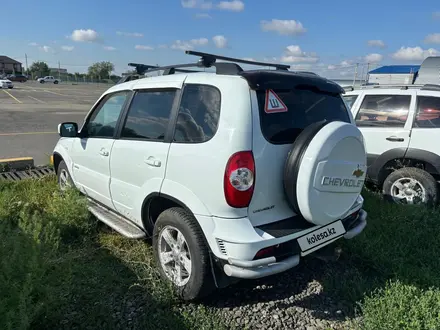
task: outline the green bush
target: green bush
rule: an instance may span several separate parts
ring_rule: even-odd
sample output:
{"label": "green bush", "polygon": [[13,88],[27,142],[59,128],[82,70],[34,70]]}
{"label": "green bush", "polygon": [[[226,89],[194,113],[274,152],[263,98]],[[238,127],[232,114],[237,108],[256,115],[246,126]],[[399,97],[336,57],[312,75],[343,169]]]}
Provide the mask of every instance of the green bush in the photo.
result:
{"label": "green bush", "polygon": [[[18,183],[0,182],[0,253],[1,257],[0,272],[0,329],[27,329],[53,298],[51,294],[51,279],[54,274],[54,265],[50,262],[57,257],[57,253],[64,243],[68,242],[86,232],[90,232],[93,228],[93,222],[89,220],[89,215],[85,207],[84,199],[74,192],[69,192],[63,195],[58,192],[52,176],[41,180],[26,180]],[[70,271],[63,268],[63,275],[67,275]]]}
{"label": "green bush", "polygon": [[440,329],[440,292],[439,288],[422,290],[413,285],[407,285],[397,281],[389,283],[383,288],[377,290],[365,298],[362,308],[363,315],[362,328],[374,330],[435,330]]}

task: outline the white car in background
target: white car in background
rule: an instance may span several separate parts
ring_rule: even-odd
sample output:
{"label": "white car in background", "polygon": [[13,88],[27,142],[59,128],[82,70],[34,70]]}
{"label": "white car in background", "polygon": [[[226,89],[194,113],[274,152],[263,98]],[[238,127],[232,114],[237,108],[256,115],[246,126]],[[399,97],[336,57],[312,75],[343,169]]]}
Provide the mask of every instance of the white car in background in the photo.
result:
{"label": "white car in background", "polygon": [[56,78],[52,76],[46,76],[42,78],[38,78],[37,81],[41,83],[47,83],[45,82],[57,84],[62,81],[61,80]]}
{"label": "white car in background", "polygon": [[8,79],[0,79],[0,88],[5,89],[12,89],[14,87],[12,82]]}

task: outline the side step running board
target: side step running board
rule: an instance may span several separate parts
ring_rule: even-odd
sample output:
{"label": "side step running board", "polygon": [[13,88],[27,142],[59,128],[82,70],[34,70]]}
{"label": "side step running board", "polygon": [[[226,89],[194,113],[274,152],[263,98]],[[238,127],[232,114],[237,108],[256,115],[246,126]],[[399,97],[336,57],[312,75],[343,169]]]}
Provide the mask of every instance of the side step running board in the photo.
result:
{"label": "side step running board", "polygon": [[89,199],[88,200],[89,205],[88,207],[89,211],[98,219],[119,233],[128,238],[137,239],[146,237],[146,233],[139,227],[127,220],[113,212]]}

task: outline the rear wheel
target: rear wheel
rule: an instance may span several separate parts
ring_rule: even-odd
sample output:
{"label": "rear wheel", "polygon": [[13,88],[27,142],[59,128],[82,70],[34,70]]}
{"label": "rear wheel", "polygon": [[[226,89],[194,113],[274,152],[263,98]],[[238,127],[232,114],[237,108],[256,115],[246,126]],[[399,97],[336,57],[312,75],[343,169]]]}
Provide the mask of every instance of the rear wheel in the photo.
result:
{"label": "rear wheel", "polygon": [[55,79],[54,84],[58,84],[58,80],[57,82]]}
{"label": "rear wheel", "polygon": [[213,278],[210,269],[209,251],[202,231],[194,217],[182,208],[175,207],[163,211],[159,216],[155,224],[153,236],[153,246],[154,256],[161,275],[166,281],[171,282],[177,295],[184,300],[193,300],[201,298],[211,292],[214,288]]}
{"label": "rear wheel", "polygon": [[438,185],[434,177],[427,172],[421,169],[413,167],[405,167],[407,168],[402,168],[391,173],[385,180],[383,187],[383,195],[386,200],[399,204],[424,204],[433,205],[438,203]]}

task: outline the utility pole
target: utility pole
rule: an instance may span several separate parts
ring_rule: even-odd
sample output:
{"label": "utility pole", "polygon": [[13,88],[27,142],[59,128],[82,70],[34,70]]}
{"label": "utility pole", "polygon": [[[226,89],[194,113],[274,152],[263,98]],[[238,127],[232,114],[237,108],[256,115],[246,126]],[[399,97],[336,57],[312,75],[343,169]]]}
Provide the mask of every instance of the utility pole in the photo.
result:
{"label": "utility pole", "polygon": [[369,81],[369,73],[370,63],[367,63],[367,68],[366,77],[367,78],[365,79],[367,84]]}
{"label": "utility pole", "polygon": [[60,73],[60,61],[58,61],[58,79],[61,80]]}
{"label": "utility pole", "polygon": [[359,64],[360,63],[356,63],[356,65],[354,75],[353,86],[354,86],[356,81],[358,68]]}
{"label": "utility pole", "polygon": [[25,59],[26,67],[26,71],[30,70],[29,69],[28,64],[28,60],[26,52],[25,55]]}
{"label": "utility pole", "polygon": [[362,71],[360,77],[360,82],[362,85],[363,76],[364,78],[364,72],[365,66],[363,63],[362,67]]}

